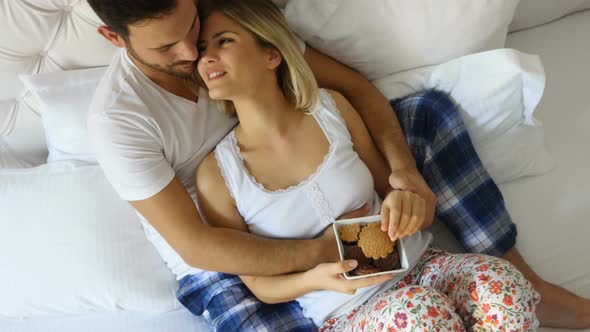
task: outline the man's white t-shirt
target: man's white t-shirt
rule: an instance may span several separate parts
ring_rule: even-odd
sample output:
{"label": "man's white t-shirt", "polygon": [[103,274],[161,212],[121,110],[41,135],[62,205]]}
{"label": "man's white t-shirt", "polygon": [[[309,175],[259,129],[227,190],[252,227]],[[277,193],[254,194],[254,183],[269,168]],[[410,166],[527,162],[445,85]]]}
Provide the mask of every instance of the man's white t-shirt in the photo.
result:
{"label": "man's white t-shirt", "polygon": [[[159,86],[149,79],[129,58],[124,48],[114,58],[95,92],[88,118],[88,126],[90,137],[95,148],[97,159],[109,181],[122,199],[129,201],[146,199],[160,192],[177,176],[195,202],[194,174],[198,164],[237,123],[237,119],[228,117],[220,111],[204,90],[200,91],[197,103],[175,95]],[[157,231],[138,212],[147,236],[178,279],[201,270],[191,267],[180,257]]]}

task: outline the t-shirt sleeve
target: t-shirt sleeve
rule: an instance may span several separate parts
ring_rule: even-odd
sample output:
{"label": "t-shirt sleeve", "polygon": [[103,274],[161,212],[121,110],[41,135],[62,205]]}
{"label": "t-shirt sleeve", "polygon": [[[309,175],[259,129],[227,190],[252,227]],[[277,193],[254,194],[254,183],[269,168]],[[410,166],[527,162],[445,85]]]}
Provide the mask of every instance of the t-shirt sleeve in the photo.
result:
{"label": "t-shirt sleeve", "polygon": [[91,114],[88,119],[88,128],[90,137],[96,153],[96,158],[112,186],[122,199],[129,201],[141,200],[146,199],[158,193],[170,183],[176,174],[164,155],[162,143],[155,128],[147,121],[141,117],[117,116],[106,114]]}

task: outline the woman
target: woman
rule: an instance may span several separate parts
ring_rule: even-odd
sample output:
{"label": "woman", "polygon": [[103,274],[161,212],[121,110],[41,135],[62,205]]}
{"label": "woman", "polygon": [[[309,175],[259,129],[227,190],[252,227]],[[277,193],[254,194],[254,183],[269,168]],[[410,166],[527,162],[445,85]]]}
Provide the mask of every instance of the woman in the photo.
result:
{"label": "woman", "polygon": [[[535,330],[538,325],[534,310],[539,297],[527,280],[511,264],[499,259],[482,255],[454,255],[429,246],[432,235],[413,229],[412,218],[421,218],[425,212],[424,201],[412,192],[392,191],[386,179],[390,171],[375,147],[360,117],[346,99],[334,92],[319,90],[280,11],[268,0],[225,0],[214,2],[204,15],[199,45],[200,55],[198,71],[212,99],[220,100],[225,111],[238,117],[240,123],[199,166],[196,175],[196,186],[201,213],[210,224],[217,227],[228,227],[276,238],[310,238],[318,235],[340,214],[372,201],[373,213],[381,213],[383,231],[404,227],[411,230],[405,239],[411,270],[407,275],[397,276],[390,280],[375,279],[379,284],[359,289],[334,287],[342,272],[335,264],[322,264],[309,271],[289,275],[270,277],[239,276],[255,295],[265,302],[276,303],[297,299],[307,316],[325,331],[394,329],[398,331],[425,330],[464,331]],[[404,226],[388,222],[401,205],[413,216],[402,218]]]}

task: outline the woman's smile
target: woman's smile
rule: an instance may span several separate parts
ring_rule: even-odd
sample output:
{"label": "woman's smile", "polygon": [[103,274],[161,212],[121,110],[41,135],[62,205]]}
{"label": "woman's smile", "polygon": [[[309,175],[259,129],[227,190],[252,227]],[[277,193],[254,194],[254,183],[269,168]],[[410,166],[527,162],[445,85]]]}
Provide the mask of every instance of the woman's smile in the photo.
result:
{"label": "woman's smile", "polygon": [[208,71],[207,76],[207,82],[220,79],[226,75],[226,72],[224,71],[217,70],[213,71]]}

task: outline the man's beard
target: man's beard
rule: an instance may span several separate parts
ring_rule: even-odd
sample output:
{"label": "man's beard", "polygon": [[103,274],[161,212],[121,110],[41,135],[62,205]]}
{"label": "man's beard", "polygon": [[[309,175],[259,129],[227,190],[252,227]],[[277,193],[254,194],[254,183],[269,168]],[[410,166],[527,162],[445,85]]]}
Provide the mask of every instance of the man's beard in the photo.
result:
{"label": "man's beard", "polygon": [[[186,80],[191,81],[195,81],[195,61],[181,61],[175,62],[164,67],[162,66],[149,63],[141,58],[133,49],[129,44],[127,49],[135,59],[144,65],[150,68],[163,73]],[[194,69],[190,72],[187,72],[174,70],[174,68],[178,66],[186,65],[188,64],[192,64]]]}

